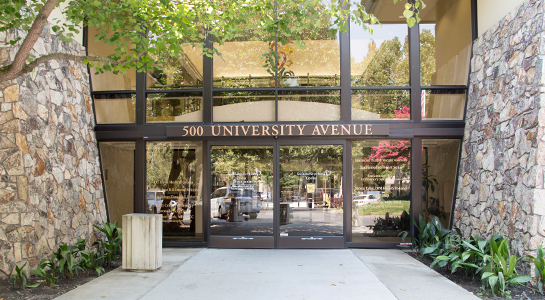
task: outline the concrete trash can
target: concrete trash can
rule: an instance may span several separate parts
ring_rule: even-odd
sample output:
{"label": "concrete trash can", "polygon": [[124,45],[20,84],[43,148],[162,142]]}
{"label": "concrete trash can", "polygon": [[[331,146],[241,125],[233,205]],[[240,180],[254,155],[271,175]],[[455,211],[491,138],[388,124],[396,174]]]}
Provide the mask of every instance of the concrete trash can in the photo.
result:
{"label": "concrete trash can", "polygon": [[162,263],[162,214],[127,214],[122,217],[123,223],[122,246],[122,268],[127,270],[138,271],[154,271],[161,267]]}
{"label": "concrete trash can", "polygon": [[228,209],[227,220],[229,222],[242,222],[244,219],[241,212],[240,211],[240,199],[232,198]]}
{"label": "concrete trash can", "polygon": [[293,211],[289,203],[280,203],[280,225],[285,225],[293,223]]}

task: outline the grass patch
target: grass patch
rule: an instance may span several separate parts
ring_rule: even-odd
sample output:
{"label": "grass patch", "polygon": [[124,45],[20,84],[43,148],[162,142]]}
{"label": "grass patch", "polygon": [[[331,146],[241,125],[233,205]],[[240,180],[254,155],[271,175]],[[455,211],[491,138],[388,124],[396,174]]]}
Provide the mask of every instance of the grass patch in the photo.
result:
{"label": "grass patch", "polygon": [[386,201],[380,202],[364,205],[359,207],[359,215],[384,215],[388,212],[392,216],[397,215],[401,215],[403,211],[409,212],[410,202],[409,200],[394,200],[390,201]]}

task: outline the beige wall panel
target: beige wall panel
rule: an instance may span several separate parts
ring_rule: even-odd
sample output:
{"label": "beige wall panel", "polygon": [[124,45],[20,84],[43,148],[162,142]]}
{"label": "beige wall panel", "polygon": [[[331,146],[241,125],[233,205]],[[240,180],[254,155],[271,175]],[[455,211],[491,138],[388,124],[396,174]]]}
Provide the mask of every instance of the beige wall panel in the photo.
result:
{"label": "beige wall panel", "polygon": [[478,35],[480,36],[509,13],[520,5],[525,1],[523,0],[478,0],[477,5]]}

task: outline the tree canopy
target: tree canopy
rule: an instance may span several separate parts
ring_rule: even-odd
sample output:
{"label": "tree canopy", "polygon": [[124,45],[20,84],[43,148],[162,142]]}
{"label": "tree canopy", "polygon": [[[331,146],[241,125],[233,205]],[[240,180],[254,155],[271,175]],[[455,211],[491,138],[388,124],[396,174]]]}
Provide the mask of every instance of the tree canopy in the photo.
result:
{"label": "tree canopy", "polygon": [[[286,44],[291,42],[300,47],[305,47],[301,34],[321,36],[324,27],[323,22],[330,22],[330,33],[347,30],[348,19],[365,28],[370,24],[378,23],[377,18],[367,12],[357,1],[285,0],[111,0],[3,0],[0,4],[0,32],[16,29],[26,32],[8,42],[19,50],[8,64],[0,67],[0,85],[32,70],[39,65],[53,59],[68,59],[80,61],[93,67],[99,72],[111,71],[115,73],[126,72],[130,69],[145,70],[155,67],[182,53],[184,44],[203,49],[203,55],[222,54],[207,41],[213,40],[220,44],[244,35],[263,41]],[[44,28],[52,11],[62,4],[63,20],[52,20],[51,29],[62,36],[65,41],[69,41],[86,26],[98,28],[97,34],[93,38],[115,48],[115,52],[107,56],[78,56],[62,53],[53,53],[39,57],[31,57],[30,52]],[[423,0],[413,0],[405,5],[404,15],[410,27],[419,21],[418,10],[425,7]],[[273,49],[263,67],[273,72],[278,71],[274,59],[280,57]]]}

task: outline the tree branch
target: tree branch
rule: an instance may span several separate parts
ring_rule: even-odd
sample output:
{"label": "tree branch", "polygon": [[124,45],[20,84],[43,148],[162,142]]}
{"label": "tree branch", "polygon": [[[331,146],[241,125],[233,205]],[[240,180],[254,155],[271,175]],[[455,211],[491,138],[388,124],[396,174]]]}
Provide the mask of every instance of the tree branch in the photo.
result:
{"label": "tree branch", "polygon": [[110,63],[113,66],[121,66],[127,64],[134,63],[138,61],[138,59],[134,59],[130,61],[117,61],[113,59],[103,56],[78,56],[70,54],[62,53],[54,53],[48,55],[42,56],[36,59],[28,64],[22,66],[18,72],[13,71],[14,67],[13,68],[14,63],[0,68],[0,84],[5,82],[16,78],[26,73],[30,72],[41,64],[51,60],[64,59],[71,60],[77,62],[83,62],[85,59],[89,61]]}
{"label": "tree branch", "polygon": [[18,76],[12,76],[15,74],[20,74],[21,70],[25,67],[30,52],[34,46],[37,40],[41,34],[45,25],[47,24],[47,20],[52,11],[56,6],[59,0],[47,0],[47,1],[39,12],[21,46],[17,52],[14,59],[12,64],[8,66],[10,68],[1,73],[7,73],[0,75],[0,84],[5,80],[10,80],[15,78]]}

